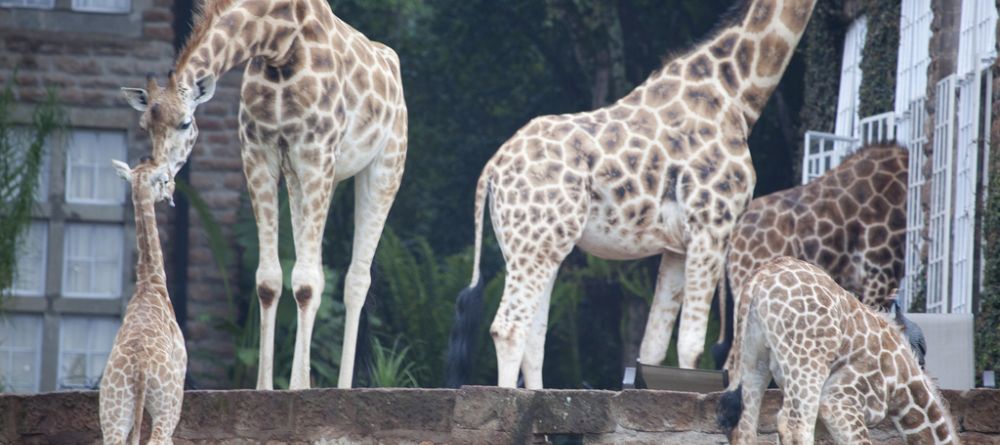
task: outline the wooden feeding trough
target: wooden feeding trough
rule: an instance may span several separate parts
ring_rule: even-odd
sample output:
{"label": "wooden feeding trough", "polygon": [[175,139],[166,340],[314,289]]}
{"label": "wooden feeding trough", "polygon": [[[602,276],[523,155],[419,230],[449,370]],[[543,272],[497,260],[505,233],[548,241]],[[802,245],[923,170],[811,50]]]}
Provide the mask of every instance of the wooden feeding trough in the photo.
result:
{"label": "wooden feeding trough", "polygon": [[678,391],[700,393],[708,393],[722,391],[726,389],[729,383],[728,372],[724,370],[684,369],[676,367],[649,365],[642,364],[637,362],[636,367],[630,367],[626,368],[622,384],[622,389],[648,389]]}

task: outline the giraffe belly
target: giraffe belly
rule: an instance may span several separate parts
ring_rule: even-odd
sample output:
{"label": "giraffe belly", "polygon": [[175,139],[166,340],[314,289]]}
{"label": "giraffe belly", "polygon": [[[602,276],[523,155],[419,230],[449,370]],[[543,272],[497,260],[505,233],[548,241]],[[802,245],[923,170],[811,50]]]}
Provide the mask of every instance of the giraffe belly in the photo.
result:
{"label": "giraffe belly", "polygon": [[581,237],[577,242],[577,246],[589,253],[604,259],[619,260],[638,259],[670,252],[683,255],[685,251],[681,208],[675,204],[670,204],[661,209],[661,214],[655,223],[640,227],[608,217],[603,208],[591,212]]}

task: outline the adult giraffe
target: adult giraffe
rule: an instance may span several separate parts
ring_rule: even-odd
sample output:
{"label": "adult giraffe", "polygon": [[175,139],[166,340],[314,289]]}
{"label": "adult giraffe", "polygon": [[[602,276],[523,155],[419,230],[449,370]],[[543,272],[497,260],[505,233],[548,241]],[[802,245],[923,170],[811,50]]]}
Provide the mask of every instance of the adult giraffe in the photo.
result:
{"label": "adult giraffe", "polygon": [[337,183],[355,176],[355,228],[352,259],[345,281],[346,324],[338,387],[351,387],[359,314],[371,281],[370,266],[388,213],[402,178],[407,143],[407,118],[397,55],[389,48],[366,37],[333,15],[327,2],[319,0],[216,0],[205,5],[164,89],[149,81],[147,89],[122,88],[130,104],[143,113],[139,124],[151,134],[155,163],[168,166],[171,177],[182,167],[192,149],[198,132],[193,117],[196,106],[211,99],[217,79],[231,68],[248,61],[243,79],[239,117],[243,164],[258,230],[261,257],[255,277],[261,312],[261,337],[257,389],[272,389],[273,339],[277,301],[283,288],[277,246],[279,179],[283,174],[289,195],[296,259],[291,276],[292,288],[299,310],[290,389],[309,388],[310,339],[314,320],[324,288],[320,249],[330,199]]}
{"label": "adult giraffe", "polygon": [[[867,145],[843,160],[841,164],[806,184],[754,199],[738,220],[732,235],[726,266],[727,283],[722,284],[719,289],[724,292],[728,283],[734,303],[720,308],[720,314],[732,313],[732,329],[722,329],[727,337],[713,348],[717,365],[721,365],[730,343],[739,344],[732,334],[740,332],[749,302],[740,291],[756,269],[774,258],[788,256],[807,261],[823,269],[839,285],[873,308],[884,310],[892,300],[887,298],[903,276],[905,259],[906,201],[908,170],[908,151],[895,143]],[[735,358],[736,349],[729,352],[729,362]],[[720,294],[720,304],[726,295]]]}
{"label": "adult giraffe", "polygon": [[475,262],[470,286],[459,297],[447,379],[450,386],[461,385],[468,358],[468,319],[481,294],[479,268],[483,214],[486,197],[491,197],[491,219],[506,261],[507,273],[502,300],[490,330],[496,347],[499,386],[514,387],[520,367],[527,388],[542,388],[541,373],[550,294],[559,266],[575,245],[602,258],[623,260],[661,255],[655,295],[640,350],[640,362],[657,365],[665,357],[674,321],[683,301],[678,344],[680,366],[694,368],[703,349],[711,298],[722,273],[723,258],[733,226],[751,199],[755,177],[746,138],[786,67],[811,15],[815,0],[752,0],[739,3],[729,24],[724,22],[706,41],[672,59],[636,89],[612,105],[590,112],[536,118],[505,142],[486,165],[477,184],[474,215],[476,223]]}

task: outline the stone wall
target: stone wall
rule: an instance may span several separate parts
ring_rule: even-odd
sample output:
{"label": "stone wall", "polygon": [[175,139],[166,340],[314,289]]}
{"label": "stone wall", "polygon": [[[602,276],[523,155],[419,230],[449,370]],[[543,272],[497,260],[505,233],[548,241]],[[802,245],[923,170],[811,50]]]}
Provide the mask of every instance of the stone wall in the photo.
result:
{"label": "stone wall", "polygon": [[[561,390],[529,391],[467,386],[459,390],[431,389],[356,389],[352,390],[322,389],[299,391],[191,391],[186,394],[182,418],[175,432],[175,444],[300,444],[311,443],[338,444],[503,444],[544,443],[559,438],[586,444],[724,444],[725,438],[714,422],[718,393],[705,395],[664,391],[628,390],[620,392]],[[30,396],[0,395],[0,444],[99,444],[98,397],[96,392],[67,392]],[[1000,443],[1000,390],[974,390],[963,392],[945,391],[965,445]],[[770,390],[762,410],[761,427],[764,441],[775,441],[775,416],[780,404],[780,392]],[[871,431],[876,443],[897,444],[903,441],[887,421]],[[818,442],[829,443],[829,438],[821,430]],[[142,431],[149,432],[148,417]]]}

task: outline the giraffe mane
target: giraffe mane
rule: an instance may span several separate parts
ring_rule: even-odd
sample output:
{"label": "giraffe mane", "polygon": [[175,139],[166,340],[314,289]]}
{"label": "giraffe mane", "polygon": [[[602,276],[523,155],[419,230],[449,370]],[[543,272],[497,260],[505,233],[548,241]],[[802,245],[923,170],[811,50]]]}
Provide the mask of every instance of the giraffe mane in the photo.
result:
{"label": "giraffe mane", "polygon": [[181,71],[193,54],[193,42],[198,42],[204,39],[216,18],[220,16],[222,12],[228,9],[239,0],[204,0],[195,8],[192,29],[188,38],[183,47],[178,54],[174,68],[168,76],[171,84],[176,80],[174,74]]}
{"label": "giraffe mane", "polygon": [[693,48],[698,48],[706,43],[710,42],[720,35],[727,29],[733,26],[741,24],[750,10],[752,0],[737,0],[724,12],[710,29],[700,38],[695,40],[693,44],[689,45],[685,45],[681,48],[669,51],[661,58],[661,69],[678,57],[689,52]]}
{"label": "giraffe mane", "polygon": [[841,161],[841,165],[845,164],[849,161],[863,157],[863,154],[873,151],[884,149],[899,149],[901,150],[906,149],[895,140],[873,143],[860,147]]}

